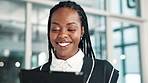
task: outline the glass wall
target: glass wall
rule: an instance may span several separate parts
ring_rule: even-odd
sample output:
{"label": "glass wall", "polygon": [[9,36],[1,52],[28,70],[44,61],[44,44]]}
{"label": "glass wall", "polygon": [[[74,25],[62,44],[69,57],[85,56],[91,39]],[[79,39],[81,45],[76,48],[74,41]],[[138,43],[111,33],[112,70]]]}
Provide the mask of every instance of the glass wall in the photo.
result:
{"label": "glass wall", "polygon": [[88,20],[89,29],[91,40],[92,45],[94,52],[96,56],[96,58],[101,59],[106,59],[107,55],[106,54],[106,27],[105,23],[106,25],[105,17],[104,16],[100,16],[89,14],[87,14]]}
{"label": "glass wall", "polygon": [[114,63],[116,68],[119,70],[120,70],[120,76],[119,83],[141,83],[141,72],[140,61],[140,57],[139,40],[139,26],[126,23],[118,22],[112,22],[112,27],[114,31],[113,34],[114,51],[114,59],[116,62]]}
{"label": "glass wall", "polygon": [[47,44],[48,46],[47,41],[47,28],[48,18],[50,7],[51,6],[40,5],[42,4],[35,4],[34,2],[32,12],[32,55],[33,53],[32,57],[33,61],[32,59],[32,67],[36,67],[41,65],[48,61],[48,56],[47,52],[48,54],[47,48],[48,48]]}
{"label": "glass wall", "polygon": [[[83,6],[87,7],[101,10],[105,10],[105,0],[92,0],[94,1],[88,0],[71,0],[69,1],[74,1]],[[66,1],[64,0],[51,0],[54,1]]]}
{"label": "glass wall", "polygon": [[110,12],[114,13],[115,14],[122,14],[126,16],[134,16],[132,17],[140,16],[140,12],[139,8],[140,10],[139,3],[140,5],[139,0],[111,0],[109,4],[110,4]]}
{"label": "glass wall", "polygon": [[0,83],[18,83],[18,73],[22,67],[23,69],[24,67],[24,51],[25,45],[24,47],[25,33],[25,4],[24,2],[14,1],[8,1],[3,0],[1,1],[0,2]]}

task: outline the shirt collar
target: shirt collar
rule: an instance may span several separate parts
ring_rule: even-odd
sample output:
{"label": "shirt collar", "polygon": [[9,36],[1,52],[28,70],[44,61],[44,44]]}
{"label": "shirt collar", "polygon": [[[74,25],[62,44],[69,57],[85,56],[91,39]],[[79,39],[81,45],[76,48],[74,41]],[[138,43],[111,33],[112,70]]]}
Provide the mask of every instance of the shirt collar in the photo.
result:
{"label": "shirt collar", "polygon": [[84,54],[80,48],[79,51],[73,56],[67,59],[68,60],[57,59],[53,53],[52,56],[52,60],[51,64],[54,66],[60,66],[62,63],[67,62],[70,67],[73,67],[74,65],[74,64],[78,63],[83,60],[84,56]]}

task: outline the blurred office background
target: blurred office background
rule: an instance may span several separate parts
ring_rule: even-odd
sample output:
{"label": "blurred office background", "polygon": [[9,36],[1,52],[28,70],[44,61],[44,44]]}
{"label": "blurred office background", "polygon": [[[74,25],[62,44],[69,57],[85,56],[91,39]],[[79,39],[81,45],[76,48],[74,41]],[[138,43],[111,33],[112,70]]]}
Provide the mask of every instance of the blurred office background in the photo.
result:
{"label": "blurred office background", "polygon": [[[119,70],[120,72],[118,83],[148,83],[148,59],[148,50],[147,52],[148,46],[148,9],[147,3],[148,5],[148,0],[70,0],[75,1],[83,7],[87,14],[89,23],[89,27],[93,48],[96,55],[96,58],[100,59],[104,59],[109,61],[113,64],[115,68]],[[47,24],[49,13],[50,8],[62,0],[0,0],[0,83],[19,83],[18,74],[21,69],[30,69],[42,65],[48,61],[48,55],[47,32]]]}

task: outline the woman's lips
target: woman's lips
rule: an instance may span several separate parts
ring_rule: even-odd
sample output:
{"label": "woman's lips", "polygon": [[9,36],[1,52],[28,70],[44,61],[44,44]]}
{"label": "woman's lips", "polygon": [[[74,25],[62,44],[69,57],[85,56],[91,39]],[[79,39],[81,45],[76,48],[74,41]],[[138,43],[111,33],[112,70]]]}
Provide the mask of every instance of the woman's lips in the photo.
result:
{"label": "woman's lips", "polygon": [[64,50],[69,47],[67,46],[71,44],[72,43],[70,43],[57,43],[60,47],[60,48]]}
{"label": "woman's lips", "polygon": [[57,44],[61,46],[64,47],[70,44],[71,43],[59,43]]}

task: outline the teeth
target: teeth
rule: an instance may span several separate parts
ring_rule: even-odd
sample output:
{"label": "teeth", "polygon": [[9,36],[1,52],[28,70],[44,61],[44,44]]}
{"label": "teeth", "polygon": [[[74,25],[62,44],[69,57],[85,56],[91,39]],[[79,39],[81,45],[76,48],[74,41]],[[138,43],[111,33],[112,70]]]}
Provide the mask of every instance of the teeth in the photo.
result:
{"label": "teeth", "polygon": [[57,43],[61,46],[65,46],[71,43]]}

